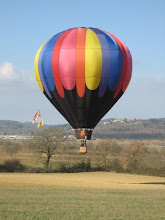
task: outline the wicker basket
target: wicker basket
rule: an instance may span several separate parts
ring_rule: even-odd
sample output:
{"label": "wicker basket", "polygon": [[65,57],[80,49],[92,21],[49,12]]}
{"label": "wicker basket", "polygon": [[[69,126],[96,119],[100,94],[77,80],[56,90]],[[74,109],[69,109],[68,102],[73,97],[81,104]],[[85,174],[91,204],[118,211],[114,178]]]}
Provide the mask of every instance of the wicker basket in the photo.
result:
{"label": "wicker basket", "polygon": [[81,146],[80,147],[80,153],[82,154],[86,154],[87,152],[87,146],[85,145]]}

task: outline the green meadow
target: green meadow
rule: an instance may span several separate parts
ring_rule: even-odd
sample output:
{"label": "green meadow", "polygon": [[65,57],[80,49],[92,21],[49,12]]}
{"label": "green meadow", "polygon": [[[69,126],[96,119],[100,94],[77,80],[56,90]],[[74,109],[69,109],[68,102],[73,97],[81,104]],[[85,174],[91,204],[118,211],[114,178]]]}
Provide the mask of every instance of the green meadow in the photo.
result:
{"label": "green meadow", "polygon": [[102,219],[150,219],[165,219],[165,196],[162,195],[165,191],[159,190],[154,191],[150,190],[96,190],[86,189],[84,190],[74,189],[8,189],[0,190],[1,197],[0,206],[0,219],[11,219],[16,220],[29,219],[41,220],[60,219],[87,219],[91,220]]}

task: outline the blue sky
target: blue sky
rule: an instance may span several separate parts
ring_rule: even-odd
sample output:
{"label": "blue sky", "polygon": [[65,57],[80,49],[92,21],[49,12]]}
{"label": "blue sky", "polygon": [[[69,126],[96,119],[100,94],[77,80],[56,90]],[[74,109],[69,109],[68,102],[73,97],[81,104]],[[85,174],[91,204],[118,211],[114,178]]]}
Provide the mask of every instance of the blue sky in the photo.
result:
{"label": "blue sky", "polygon": [[123,96],[104,118],[110,118],[114,117],[121,118],[158,118],[165,117],[165,45],[164,41],[165,37],[165,0],[141,0],[137,1],[127,0],[101,0],[85,0],[81,1],[77,0],[58,0],[38,0],[32,1],[16,0],[14,1],[10,0],[0,1],[0,26],[1,30],[0,35],[0,98],[1,102],[0,113],[0,120],[14,120],[23,122],[27,121],[31,121],[38,107],[46,123],[53,124],[66,123],[65,119],[60,115],[41,92],[36,82],[34,75],[34,58],[37,51],[42,43],[50,38],[55,34],[72,27],[96,27],[107,31],[115,35],[127,45],[132,55],[133,61],[133,70],[132,79],[128,88]]}

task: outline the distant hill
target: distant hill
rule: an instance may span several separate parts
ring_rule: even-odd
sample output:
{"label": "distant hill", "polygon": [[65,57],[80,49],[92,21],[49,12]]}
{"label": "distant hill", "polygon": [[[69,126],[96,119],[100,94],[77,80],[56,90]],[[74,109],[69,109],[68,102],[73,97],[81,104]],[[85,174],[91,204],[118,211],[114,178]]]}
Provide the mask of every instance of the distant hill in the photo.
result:
{"label": "distant hill", "polygon": [[23,123],[16,121],[4,120],[0,120],[0,134],[3,135],[29,135],[33,134],[36,128],[36,125],[32,125],[32,123]]}
{"label": "distant hill", "polygon": [[148,119],[144,120],[138,119],[128,119],[124,118],[126,119],[112,119],[102,120],[99,124],[95,129],[93,133],[95,137],[100,138],[115,138],[119,139],[123,138],[138,139],[164,139],[165,137],[165,118],[159,119]]}
{"label": "distant hill", "polygon": [[[112,118],[114,119],[109,119],[101,120],[99,124],[96,127],[93,132],[93,138],[114,138],[119,139],[123,138],[138,139],[165,139],[165,118],[155,119],[148,119],[144,120],[138,119],[120,119]],[[37,125],[33,125],[32,123],[28,122],[23,123],[15,121],[5,120],[0,120],[0,135],[33,135],[34,133],[37,129]],[[64,134],[65,135],[74,135],[74,132],[69,124],[66,124],[62,125],[56,125],[52,127],[56,127],[61,130]]]}

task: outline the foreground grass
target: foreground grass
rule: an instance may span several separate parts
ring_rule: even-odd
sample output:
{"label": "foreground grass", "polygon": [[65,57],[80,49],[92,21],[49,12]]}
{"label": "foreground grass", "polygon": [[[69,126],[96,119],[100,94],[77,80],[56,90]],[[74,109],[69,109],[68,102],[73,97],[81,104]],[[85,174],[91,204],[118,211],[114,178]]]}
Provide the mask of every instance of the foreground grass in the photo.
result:
{"label": "foreground grass", "polygon": [[79,219],[99,220],[106,219],[146,219],[165,219],[165,197],[162,190],[150,191],[152,190],[95,190],[89,189],[91,190],[66,189],[18,189],[4,189],[0,191],[1,198],[0,199],[0,219],[5,219],[20,220],[24,219],[47,220],[54,219],[56,220],[61,219],[65,220],[70,219],[78,220]]}
{"label": "foreground grass", "polygon": [[97,172],[99,173],[58,174],[21,174],[17,173],[13,174],[0,174],[0,220],[85,220],[109,220],[114,219],[118,220],[127,219],[131,220],[134,219],[154,220],[165,219],[165,178],[122,174]]}

